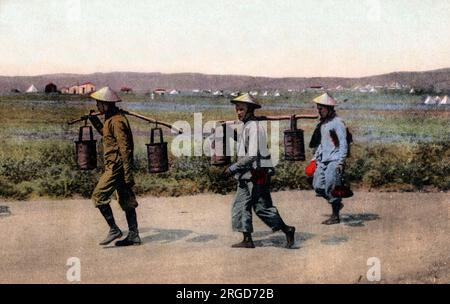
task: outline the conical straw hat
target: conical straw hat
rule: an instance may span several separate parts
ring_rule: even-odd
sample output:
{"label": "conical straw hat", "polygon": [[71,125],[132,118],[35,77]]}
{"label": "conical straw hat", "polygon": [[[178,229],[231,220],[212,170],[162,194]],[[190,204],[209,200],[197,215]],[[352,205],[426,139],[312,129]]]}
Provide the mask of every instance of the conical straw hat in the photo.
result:
{"label": "conical straw hat", "polygon": [[109,86],[105,86],[107,87],[104,87],[91,94],[90,97],[96,100],[106,102],[120,102],[121,100],[117,93],[112,90]]}
{"label": "conical straw hat", "polygon": [[331,96],[328,93],[324,93],[324,94],[312,100],[317,104],[319,104],[329,106],[336,106],[337,104],[336,100]]}
{"label": "conical straw hat", "polygon": [[231,103],[235,104],[238,103],[245,103],[251,105],[256,108],[261,108],[261,105],[258,103],[256,101],[249,93],[245,93],[231,100]]}

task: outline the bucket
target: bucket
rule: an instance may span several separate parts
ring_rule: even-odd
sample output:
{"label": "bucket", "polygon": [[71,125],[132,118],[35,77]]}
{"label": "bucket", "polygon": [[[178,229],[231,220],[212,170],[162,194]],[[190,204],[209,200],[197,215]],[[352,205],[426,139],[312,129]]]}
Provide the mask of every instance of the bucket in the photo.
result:
{"label": "bucket", "polygon": [[[79,169],[84,170],[91,170],[97,168],[97,157],[96,144],[96,140],[94,140],[92,128],[91,126],[82,126],[79,130],[79,136],[78,141],[75,141],[76,151],[76,159]],[[84,132],[86,129],[88,132],[88,139],[85,139]]]}
{"label": "bucket", "polygon": [[222,123],[221,125],[212,130],[213,134],[211,146],[211,157],[210,164],[214,166],[225,166],[231,164],[231,157],[226,155],[226,146],[227,148],[226,141],[227,139],[225,135],[226,125]]}
{"label": "bucket", "polygon": [[[164,142],[163,138],[162,129],[160,128],[151,128],[150,144],[146,144],[147,148],[148,164],[148,168],[150,173],[160,173],[168,171],[169,167],[168,157],[167,142]],[[155,133],[159,131],[159,141],[157,144],[155,141]]]}
{"label": "bucket", "polygon": [[284,131],[284,156],[285,160],[292,161],[304,161],[305,159],[304,131],[301,129],[297,129],[295,115],[292,115],[290,119],[290,129]]}

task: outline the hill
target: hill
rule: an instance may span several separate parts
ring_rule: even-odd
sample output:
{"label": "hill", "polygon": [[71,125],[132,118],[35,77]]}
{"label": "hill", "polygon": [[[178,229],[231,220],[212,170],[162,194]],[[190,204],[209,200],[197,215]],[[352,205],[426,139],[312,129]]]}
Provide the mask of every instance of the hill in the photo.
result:
{"label": "hill", "polygon": [[84,74],[55,74],[32,76],[0,76],[0,93],[7,93],[14,89],[24,91],[33,83],[41,92],[45,85],[51,82],[55,83],[59,88],[89,81],[94,83],[98,87],[109,85],[116,90],[124,86],[132,87],[135,92],[147,92],[156,88],[175,89],[182,90],[205,89],[216,90],[220,89],[227,90],[249,90],[253,89],[262,90],[286,90],[290,89],[299,90],[314,86],[322,86],[326,88],[334,88],[340,85],[344,87],[351,87],[357,85],[369,85],[380,86],[395,83],[421,88],[428,88],[432,86],[437,89],[444,90],[450,90],[450,68],[437,70],[421,72],[396,72],[387,74],[358,78],[324,77],[315,77],[311,78],[301,77],[276,78],[266,77],[257,77],[241,75],[213,75],[194,73],[176,73],[172,74],[154,73],[119,72]]}

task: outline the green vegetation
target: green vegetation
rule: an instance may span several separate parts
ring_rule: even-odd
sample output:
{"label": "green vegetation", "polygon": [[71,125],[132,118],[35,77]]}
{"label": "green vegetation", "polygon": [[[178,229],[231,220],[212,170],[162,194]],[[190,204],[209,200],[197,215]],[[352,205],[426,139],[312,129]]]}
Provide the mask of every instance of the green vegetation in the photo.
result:
{"label": "green vegetation", "polygon": [[[394,191],[450,190],[450,108],[432,107],[425,109],[418,105],[421,97],[404,94],[362,94],[345,92],[336,96],[349,99],[338,112],[343,117],[354,134],[355,142],[352,147],[352,155],[348,162],[346,174],[353,188],[375,189]],[[95,102],[69,96],[15,95],[0,97],[0,196],[5,198],[26,199],[41,196],[60,198],[78,196],[89,197],[101,173],[102,161],[100,153],[98,158],[99,168],[92,171],[78,171],[74,158],[74,140],[77,135],[79,125],[68,126],[67,122],[95,108]],[[171,171],[161,174],[148,174],[145,144],[149,141],[149,130],[153,125],[130,117],[135,137],[136,193],[160,196],[176,196],[210,192],[225,194],[235,189],[233,179],[223,179],[221,175],[223,168],[211,167],[207,157],[177,158],[170,154]],[[204,121],[222,119],[234,119],[233,109],[225,98],[187,97],[180,96],[160,98],[150,101],[148,96],[137,96],[130,94],[124,97],[123,107],[168,122],[186,120],[192,125],[194,112],[202,112]],[[307,162],[281,162],[276,168],[277,173],[273,179],[273,190],[294,189],[311,189],[310,182],[303,172]],[[259,114],[315,113],[314,106],[308,102],[313,93],[306,93],[298,96],[276,99],[261,99],[265,107]],[[307,145],[316,121],[300,121],[299,125],[304,131]],[[165,139],[170,143],[174,137],[165,129]],[[280,124],[280,132],[289,126],[286,121]],[[400,107],[405,103],[412,105],[407,110]],[[307,157],[311,157],[311,152],[308,148]]]}

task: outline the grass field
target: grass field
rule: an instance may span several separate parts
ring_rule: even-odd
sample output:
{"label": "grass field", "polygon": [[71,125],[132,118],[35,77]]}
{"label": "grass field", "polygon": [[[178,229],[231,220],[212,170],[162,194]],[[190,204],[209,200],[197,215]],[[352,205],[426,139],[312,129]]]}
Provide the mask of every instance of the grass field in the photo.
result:
{"label": "grass field", "polygon": [[[450,190],[450,106],[425,106],[420,103],[424,97],[400,93],[388,93],[370,94],[343,92],[334,94],[338,100],[348,99],[339,105],[338,114],[343,117],[353,134],[355,141],[352,148],[352,156],[349,160],[347,174],[354,187],[371,188],[393,191],[415,191],[427,189]],[[89,196],[101,171],[101,156],[99,169],[90,172],[78,171],[74,159],[74,143],[80,125],[69,126],[67,122],[80,116],[95,108],[95,102],[74,96],[38,95],[12,95],[0,97],[0,196],[22,199],[38,196],[69,197],[76,195]],[[227,193],[235,188],[232,180],[223,180],[220,176],[221,169],[209,166],[207,157],[176,158],[170,155],[171,169],[168,173],[153,175],[147,173],[146,145],[149,141],[149,130],[153,125],[134,118],[130,118],[135,138],[136,188],[139,193],[174,196],[207,192]],[[166,122],[186,121],[193,125],[193,113],[203,113],[203,123],[210,120],[234,119],[234,111],[227,98],[219,98],[195,96],[164,96],[151,101],[148,95],[123,95],[122,107]],[[315,106],[309,101],[317,94],[309,92],[276,98],[260,98],[263,108],[258,114],[290,114],[295,113],[316,114]],[[277,167],[278,174],[273,181],[273,189],[309,189],[310,185],[303,172],[305,162],[282,162]],[[305,130],[306,145],[317,121],[299,121],[299,127]],[[166,128],[165,139],[170,143],[173,138]],[[280,132],[288,127],[288,121],[280,124]]]}

